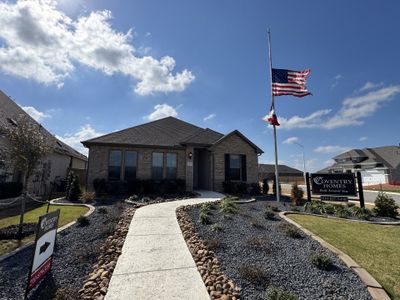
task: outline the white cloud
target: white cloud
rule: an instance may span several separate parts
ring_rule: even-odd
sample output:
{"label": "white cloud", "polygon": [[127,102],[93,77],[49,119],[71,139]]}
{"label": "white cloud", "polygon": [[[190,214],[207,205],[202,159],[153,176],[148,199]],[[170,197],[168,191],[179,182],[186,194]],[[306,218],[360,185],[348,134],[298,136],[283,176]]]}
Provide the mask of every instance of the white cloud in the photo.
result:
{"label": "white cloud", "polygon": [[299,138],[297,137],[290,137],[288,138],[281,143],[286,144],[291,144],[295,143],[299,141]]}
{"label": "white cloud", "polygon": [[60,136],[56,135],[56,139],[57,138],[72,147],[76,150],[86,155],[88,154],[88,149],[84,147],[81,143],[81,141],[83,141],[103,135],[104,133],[97,132],[90,124],[85,124],[87,125],[82,126],[79,130],[72,134],[65,134],[64,136]]}
{"label": "white cloud", "polygon": [[212,113],[207,116],[203,118],[204,123],[205,122],[212,119],[216,117],[216,114]]}
{"label": "white cloud", "polygon": [[320,146],[314,149],[314,152],[321,153],[329,154],[334,153],[341,153],[349,150],[349,148],[347,147],[338,146],[334,145],[328,145],[326,146]]}
{"label": "white cloud", "polygon": [[51,118],[51,116],[50,114],[39,111],[34,107],[30,106],[21,106],[22,109],[27,113],[35,120],[38,122],[39,122],[46,118]]}
{"label": "white cloud", "polygon": [[330,166],[334,164],[336,162],[332,159],[329,159],[325,161],[324,164]]}
{"label": "white cloud", "polygon": [[152,121],[156,120],[170,116],[175,117],[179,116],[178,115],[178,113],[175,108],[164,103],[165,104],[158,104],[155,106],[154,107],[154,111],[148,115],[143,118],[146,120]]}
{"label": "white cloud", "polygon": [[278,118],[279,121],[281,126],[277,128],[284,129],[306,128],[309,128],[320,127],[322,122],[322,117],[330,113],[332,109],[323,109],[325,110],[320,110],[313,113],[307,116],[303,117],[298,116],[294,116],[288,119],[284,118],[285,117]]}
{"label": "white cloud", "polygon": [[73,73],[77,62],[109,75],[117,73],[125,75],[133,79],[136,83],[134,87],[135,92],[140,95],[147,95],[159,92],[176,92],[183,91],[195,78],[191,72],[185,69],[181,72],[174,74],[175,62],[174,58],[167,56],[157,59],[150,56],[139,57],[132,43],[132,29],[126,33],[118,32],[113,29],[110,21],[112,16],[110,11],[98,11],[73,19],[57,9],[55,1],[41,1],[37,0],[25,1],[19,0],[15,4],[6,2],[0,4],[0,38],[4,41],[4,46],[0,48],[0,71],[12,75],[34,80],[40,83],[62,87],[65,79]]}
{"label": "white cloud", "polygon": [[331,88],[335,88],[339,83],[339,81],[341,78],[342,77],[341,74],[337,74],[334,78],[334,82],[331,84]]}
{"label": "white cloud", "polygon": [[336,113],[328,117],[326,116],[331,113],[332,109],[319,110],[305,117],[295,116],[288,118],[278,118],[281,124],[280,128],[283,129],[306,128],[316,128],[331,129],[355,125],[360,125],[364,124],[364,119],[372,115],[381,107],[383,103],[391,101],[395,95],[400,94],[400,85],[394,85],[392,86],[382,87],[364,94],[345,98],[342,103],[342,107]]}
{"label": "white cloud", "polygon": [[358,91],[360,92],[376,88],[382,87],[384,84],[383,82],[377,83],[370,82],[366,82]]}
{"label": "white cloud", "polygon": [[359,141],[365,141],[369,138],[365,136],[361,137],[360,136]]}

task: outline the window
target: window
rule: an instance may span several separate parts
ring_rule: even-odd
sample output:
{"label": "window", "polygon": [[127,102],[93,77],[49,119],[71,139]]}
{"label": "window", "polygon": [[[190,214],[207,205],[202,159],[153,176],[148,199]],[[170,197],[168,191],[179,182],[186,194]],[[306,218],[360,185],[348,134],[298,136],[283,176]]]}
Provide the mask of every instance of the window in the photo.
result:
{"label": "window", "polygon": [[153,152],[152,157],[152,179],[159,180],[163,179],[163,169],[164,165],[163,158],[163,153],[155,152]]}
{"label": "window", "polygon": [[167,153],[166,156],[166,178],[169,179],[176,179],[177,173],[177,154],[175,153]]}
{"label": "window", "polygon": [[124,170],[125,173],[124,178],[127,181],[136,179],[137,161],[137,152],[135,151],[125,151]]}
{"label": "window", "polygon": [[239,155],[230,155],[230,172],[229,170],[231,180],[241,180],[241,156]]}
{"label": "window", "polygon": [[111,180],[120,180],[121,166],[121,162],[122,154],[121,150],[111,150],[109,153],[109,159],[108,174],[108,178]]}

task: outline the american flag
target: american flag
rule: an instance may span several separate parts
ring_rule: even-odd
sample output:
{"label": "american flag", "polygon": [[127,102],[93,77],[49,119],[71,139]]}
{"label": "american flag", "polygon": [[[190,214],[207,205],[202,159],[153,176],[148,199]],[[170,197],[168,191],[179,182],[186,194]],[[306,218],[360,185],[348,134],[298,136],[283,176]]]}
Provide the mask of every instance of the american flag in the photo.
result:
{"label": "american flag", "polygon": [[272,85],[273,95],[275,96],[290,95],[298,97],[303,97],[311,94],[307,89],[306,85],[306,81],[307,77],[310,73],[310,69],[302,71],[297,71],[281,69],[272,69]]}

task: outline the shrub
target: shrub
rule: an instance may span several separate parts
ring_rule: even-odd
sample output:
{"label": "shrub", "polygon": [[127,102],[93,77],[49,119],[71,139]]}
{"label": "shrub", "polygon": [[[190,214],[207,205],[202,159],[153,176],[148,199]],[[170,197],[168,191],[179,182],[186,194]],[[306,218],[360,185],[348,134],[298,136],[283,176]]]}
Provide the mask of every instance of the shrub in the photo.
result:
{"label": "shrub", "polygon": [[108,212],[107,208],[103,207],[99,207],[101,208],[98,208],[98,213],[103,214],[108,214]]}
{"label": "shrub", "polygon": [[81,193],[79,177],[78,175],[72,174],[71,178],[72,178],[70,183],[71,184],[67,185],[66,195],[66,199],[70,200],[71,201],[76,201],[78,200]]}
{"label": "shrub", "polygon": [[247,264],[242,264],[239,268],[239,275],[244,279],[254,284],[262,285],[266,284],[265,283],[268,279],[268,275],[260,265],[252,264],[253,265]]}
{"label": "shrub", "polygon": [[263,179],[263,194],[267,195],[269,191],[269,184],[267,179]]}
{"label": "shrub", "polygon": [[268,249],[271,244],[270,240],[269,239],[265,237],[255,236],[251,236],[247,238],[246,242],[249,247],[256,249]]}
{"label": "shrub", "polygon": [[18,182],[1,182],[0,185],[0,199],[4,199],[9,198],[16,197],[20,195],[22,191],[23,186],[22,183]]}
{"label": "shrub", "polygon": [[86,191],[82,193],[81,197],[84,203],[85,202],[92,202],[95,198],[95,194],[94,192],[90,192]]}
{"label": "shrub", "polygon": [[264,212],[264,216],[266,219],[273,220],[275,219],[275,214],[271,208],[269,207],[267,207]]}
{"label": "shrub", "polygon": [[[273,195],[277,195],[276,182],[276,180],[274,176],[273,183]],[[282,192],[281,185],[279,182],[279,189],[281,195]]]}
{"label": "shrub", "polygon": [[243,194],[247,193],[247,186],[246,182],[240,182],[224,181],[223,184],[223,188],[225,193],[230,194]]}
{"label": "shrub", "polygon": [[350,208],[355,206],[355,203],[351,202],[349,202],[345,205],[348,205],[346,206]]}
{"label": "shrub", "polygon": [[210,213],[209,209],[210,210],[208,205],[206,204],[202,204],[200,208],[200,212],[203,212],[208,215]]}
{"label": "shrub", "polygon": [[278,226],[281,231],[287,236],[293,238],[301,238],[303,237],[300,230],[298,228],[291,224],[284,222],[283,222],[278,225]]}
{"label": "shrub", "polygon": [[206,246],[208,249],[213,251],[216,250],[223,248],[224,248],[224,246],[223,242],[219,239],[216,239],[212,238],[210,239],[206,239],[204,242]]}
{"label": "shrub", "polygon": [[345,206],[338,204],[336,205],[334,205],[334,215],[337,217],[342,218],[346,218],[350,216],[351,214],[350,210]]}
{"label": "shrub", "polygon": [[66,193],[65,195],[66,199],[70,199],[68,198],[69,196],[69,192],[72,185],[72,183],[74,175],[72,171],[69,171],[68,176],[67,174],[66,184],[66,188],[65,193]]}
{"label": "shrub", "polygon": [[251,226],[252,226],[258,229],[265,229],[265,225],[261,223],[255,219],[254,219],[250,222]]}
{"label": "shrub", "polygon": [[265,295],[266,296],[268,300],[298,300],[298,297],[295,295],[287,291],[285,291],[277,287],[273,286],[269,286],[266,290]]}
{"label": "shrub", "polygon": [[201,211],[199,215],[199,219],[200,223],[205,224],[203,225],[208,224],[209,224],[210,221],[208,213],[207,213],[203,211]]}
{"label": "shrub", "polygon": [[292,204],[298,206],[303,204],[303,194],[304,196],[303,190],[298,187],[297,183],[293,183],[291,193],[291,198]]}
{"label": "shrub", "polygon": [[251,183],[250,186],[250,194],[254,196],[261,195],[261,187],[259,183]]}
{"label": "shrub", "polygon": [[77,224],[82,227],[85,226],[89,225],[90,223],[89,219],[85,216],[81,215],[82,216],[79,216],[77,220]]}
{"label": "shrub", "polygon": [[330,214],[330,215],[334,214],[335,208],[332,204],[325,204],[324,209],[326,214]]}
{"label": "shrub", "polygon": [[236,198],[230,197],[225,197],[221,200],[220,205],[220,209],[221,213],[226,214],[233,214],[237,213],[237,208],[234,202],[234,199]]}
{"label": "shrub", "polygon": [[355,207],[352,207],[351,212],[352,216],[356,217],[357,218],[365,220],[369,220],[371,216],[371,211],[369,209],[365,208],[361,208],[357,206],[353,206]]}
{"label": "shrub", "polygon": [[313,265],[322,270],[330,270],[333,266],[333,264],[331,259],[329,256],[322,254],[311,254],[309,258],[310,261]]}
{"label": "shrub", "polygon": [[219,232],[223,230],[223,228],[218,224],[214,224],[210,226],[211,231],[215,232]]}
{"label": "shrub", "polygon": [[385,193],[381,191],[380,191],[377,196],[375,202],[375,206],[374,210],[375,212],[378,216],[395,218],[398,214],[397,208],[398,209],[399,208],[396,204],[393,198],[392,198]]}

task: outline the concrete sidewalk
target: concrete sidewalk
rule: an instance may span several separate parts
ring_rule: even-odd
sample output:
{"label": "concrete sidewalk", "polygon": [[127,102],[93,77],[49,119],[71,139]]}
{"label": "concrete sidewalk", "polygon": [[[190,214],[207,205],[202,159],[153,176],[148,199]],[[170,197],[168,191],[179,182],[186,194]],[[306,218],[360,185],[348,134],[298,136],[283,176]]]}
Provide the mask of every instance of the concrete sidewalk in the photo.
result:
{"label": "concrete sidewalk", "polygon": [[175,210],[180,206],[219,200],[223,195],[218,193],[206,191],[200,192],[202,197],[150,205],[141,208],[136,211],[131,223],[122,251],[111,279],[105,299],[107,300],[122,299],[127,300],[132,299],[136,300],[147,299],[180,299],[203,300],[210,299],[205,286],[185,242],[180,228],[176,218]]}

